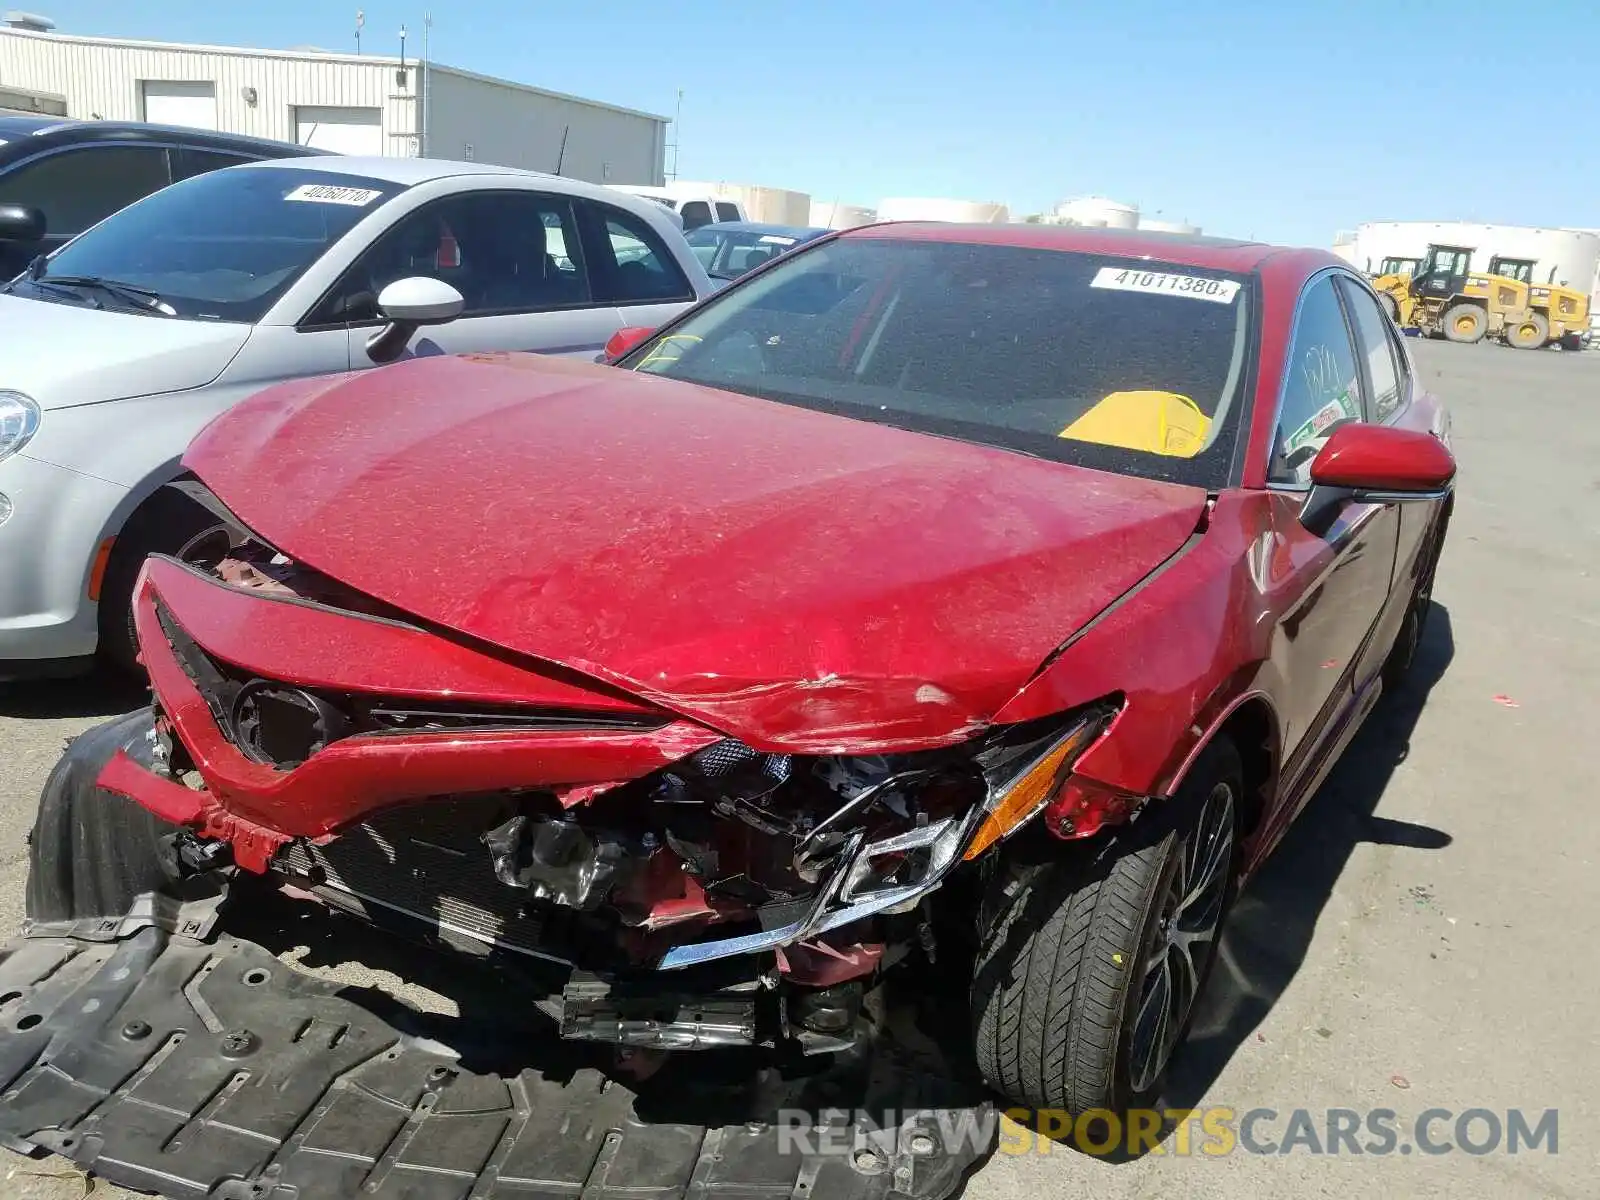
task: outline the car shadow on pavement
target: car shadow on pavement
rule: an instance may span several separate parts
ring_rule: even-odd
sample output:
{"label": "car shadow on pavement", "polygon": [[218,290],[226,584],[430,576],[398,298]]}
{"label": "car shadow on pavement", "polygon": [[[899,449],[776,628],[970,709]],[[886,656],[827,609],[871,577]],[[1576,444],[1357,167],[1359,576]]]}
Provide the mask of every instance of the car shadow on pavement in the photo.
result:
{"label": "car shadow on pavement", "polygon": [[150,703],[148,685],[143,679],[105,667],[99,667],[89,674],[68,678],[21,681],[0,683],[0,717],[23,719],[55,719],[119,715]]}
{"label": "car shadow on pavement", "polygon": [[1339,761],[1260,872],[1240,894],[1229,917],[1207,989],[1196,1012],[1188,1041],[1171,1068],[1163,1107],[1176,1110],[1197,1108],[1236,1051],[1252,1036],[1302,966],[1320,916],[1357,845],[1367,843],[1436,851],[1452,844],[1450,834],[1426,826],[1380,817],[1375,812],[1394,772],[1408,757],[1411,737],[1430,692],[1448,669],[1454,650],[1449,612],[1434,602],[1410,674],[1393,693],[1383,696]]}

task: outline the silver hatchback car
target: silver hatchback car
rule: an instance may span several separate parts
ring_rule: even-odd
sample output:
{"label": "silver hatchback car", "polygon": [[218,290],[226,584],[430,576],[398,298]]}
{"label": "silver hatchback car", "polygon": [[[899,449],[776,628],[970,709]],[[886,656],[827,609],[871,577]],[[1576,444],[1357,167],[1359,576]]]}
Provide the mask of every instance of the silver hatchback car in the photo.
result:
{"label": "silver hatchback car", "polygon": [[179,553],[216,521],[170,487],[188,442],[216,414],[278,380],[349,371],[409,356],[470,351],[525,350],[593,358],[617,328],[658,325],[714,289],[671,215],[653,202],[567,179],[484,165],[426,160],[318,157],[234,167],[177,183],[113,215],[0,289],[0,651],[0,679],[66,673],[88,664],[96,650],[131,663],[128,599],[139,567],[151,552]]}

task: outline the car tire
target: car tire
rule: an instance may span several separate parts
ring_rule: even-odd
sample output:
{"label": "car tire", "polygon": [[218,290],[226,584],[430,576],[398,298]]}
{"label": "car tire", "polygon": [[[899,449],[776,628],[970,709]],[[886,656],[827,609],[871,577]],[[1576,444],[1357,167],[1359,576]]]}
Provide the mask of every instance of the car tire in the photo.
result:
{"label": "car tire", "polygon": [[1445,338],[1455,343],[1470,344],[1482,341],[1488,330],[1488,319],[1483,309],[1469,303],[1462,303],[1453,306],[1443,314],[1442,327]]}
{"label": "car tire", "polygon": [[[1200,753],[1175,796],[1123,831],[1124,839],[1087,867],[1061,861],[1020,873],[1003,869],[996,874],[986,902],[971,996],[976,1063],[989,1084],[1014,1103],[1036,1110],[1127,1112],[1158,1096],[1174,1051],[1180,1046],[1213,962],[1222,921],[1232,900],[1243,773],[1239,752],[1225,737],[1217,737]],[[1185,889],[1185,878],[1203,875],[1204,890]]]}
{"label": "car tire", "polygon": [[116,541],[102,581],[99,605],[99,650],[103,659],[127,671],[140,671],[132,608],[133,590],[146,557],[158,553],[187,558],[214,537],[227,537],[227,527],[205,508],[170,488],[161,488],[132,514]]}
{"label": "car tire", "polygon": [[142,893],[171,892],[176,882],[175,867],[164,844],[181,831],[127,798],[99,787],[96,781],[103,767],[119,752],[129,753],[144,766],[150,761],[146,739],[154,723],[148,707],[113,719],[74,738],[46,780],[28,842],[29,868],[24,897],[24,914],[34,922],[53,923],[122,916]]}
{"label": "car tire", "polygon": [[1398,688],[1413,666],[1432,606],[1431,595],[1436,571],[1450,520],[1450,510],[1448,506],[1441,516],[1426,553],[1427,557],[1400,629],[1381,670],[1383,690],[1390,693]]}
{"label": "car tire", "polygon": [[1505,337],[1507,344],[1515,348],[1529,350],[1542,348],[1548,340],[1548,322],[1540,313],[1534,313],[1522,320],[1513,322],[1506,326]]}

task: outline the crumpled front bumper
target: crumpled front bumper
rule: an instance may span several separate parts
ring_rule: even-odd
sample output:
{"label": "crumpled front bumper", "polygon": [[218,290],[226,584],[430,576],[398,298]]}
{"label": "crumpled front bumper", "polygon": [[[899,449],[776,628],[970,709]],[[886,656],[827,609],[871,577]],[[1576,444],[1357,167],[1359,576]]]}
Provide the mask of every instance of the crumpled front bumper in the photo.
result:
{"label": "crumpled front bumper", "polygon": [[[345,996],[337,985],[302,974],[249,942],[198,943],[148,928],[115,945],[60,938],[19,939],[0,954],[0,1142],[15,1150],[49,1149],[114,1182],[175,1197],[221,1200],[323,1200],[362,1196],[431,1200],[600,1200],[647,1195],[667,1200],[803,1197],[942,1200],[991,1148],[987,1137],[950,1137],[950,1131],[993,1131],[994,1112],[934,1076],[874,1071],[875,1084],[855,1106],[792,1116],[785,1098],[736,1092],[715,1105],[680,1096],[669,1106],[561,1055],[511,1075],[469,1071],[441,1046],[403,1032]],[[732,1098],[744,1119],[721,1121]],[[887,1126],[873,1113],[894,1112]]]}
{"label": "crumpled front bumper", "polygon": [[[132,713],[80,737],[48,780],[31,844],[27,934],[0,948],[0,1146],[57,1152],[110,1181],[189,1200],[323,1200],[367,1196],[415,1200],[638,1200],[771,1200],[776,1197],[944,1200],[991,1150],[996,1117],[983,1091],[917,1065],[891,1041],[837,1070],[785,1076],[776,1061],[754,1055],[718,1080],[694,1065],[635,1084],[605,1068],[606,1052],[558,1038],[556,1027],[501,986],[493,1016],[465,986],[448,1026],[369,989],[353,989],[301,971],[268,951],[269,931],[250,929],[167,873],[159,847],[174,828],[97,784],[104,761],[120,753],[135,766],[149,715]],[[425,950],[408,951],[400,971],[422,970]]]}

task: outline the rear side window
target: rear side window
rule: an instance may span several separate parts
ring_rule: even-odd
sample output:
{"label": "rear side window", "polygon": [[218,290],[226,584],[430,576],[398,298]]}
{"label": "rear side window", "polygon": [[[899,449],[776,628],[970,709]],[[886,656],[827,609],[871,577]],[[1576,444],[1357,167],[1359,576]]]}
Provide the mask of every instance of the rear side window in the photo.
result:
{"label": "rear side window", "polygon": [[688,201],[683,204],[680,211],[686,229],[694,228],[711,223],[716,219],[712,213],[710,204],[705,201]]}
{"label": "rear side window", "polygon": [[733,222],[742,219],[737,205],[726,202],[716,202],[717,220],[725,222]]}
{"label": "rear side window", "polygon": [[166,149],[146,146],[95,145],[66,150],[27,162],[0,176],[0,203],[15,203],[39,208],[46,216],[47,236],[53,239],[76,235],[104,218],[171,183]]}
{"label": "rear side window", "polygon": [[252,156],[209,149],[182,147],[171,151],[172,173],[174,182],[212,171],[249,162],[258,161]]}
{"label": "rear side window", "polygon": [[1370,390],[1370,420],[1384,422],[1402,406],[1404,395],[1404,374],[1390,328],[1391,322],[1369,295],[1361,288],[1348,281],[1340,281],[1353,320],[1362,357],[1366,360]]}
{"label": "rear side window", "polygon": [[693,289],[666,245],[648,224],[632,215],[606,205],[583,204],[586,234],[585,248],[596,299],[619,305],[689,301],[695,299]]}
{"label": "rear side window", "polygon": [[1271,482],[1297,487],[1310,485],[1310,463],[1335,428],[1343,424],[1362,420],[1362,403],[1356,363],[1348,329],[1330,275],[1314,281],[1304,298],[1287,362],[1287,374],[1275,432],[1269,474]]}

